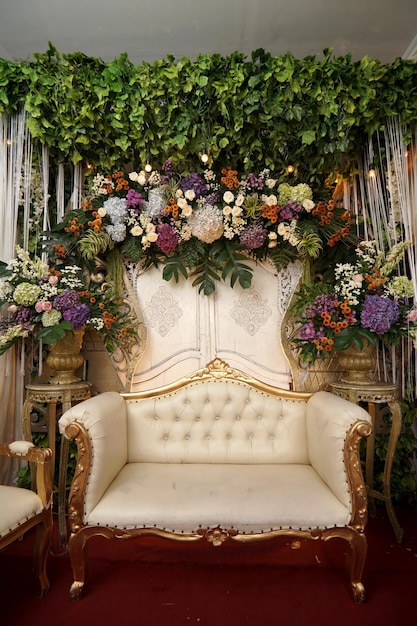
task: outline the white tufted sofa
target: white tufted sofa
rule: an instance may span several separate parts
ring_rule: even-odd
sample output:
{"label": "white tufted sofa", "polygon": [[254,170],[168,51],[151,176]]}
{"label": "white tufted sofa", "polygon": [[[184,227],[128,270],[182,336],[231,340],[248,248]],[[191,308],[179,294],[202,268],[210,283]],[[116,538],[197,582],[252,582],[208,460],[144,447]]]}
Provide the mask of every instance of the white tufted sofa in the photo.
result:
{"label": "white tufted sofa", "polygon": [[361,579],[367,547],[364,531],[367,518],[366,495],[358,453],[360,438],[371,433],[371,422],[367,411],[327,392],[301,393],[278,389],[255,380],[216,359],[203,369],[175,383],[156,390],[133,394],[103,393],[73,407],[62,416],[59,423],[61,433],[78,443],[78,461],[69,498],[70,539],[69,550],[74,577],[70,595],[75,599],[81,595],[85,580],[84,545],[90,536],[122,537],[154,534],[169,538],[189,541],[206,539],[217,546],[226,540],[251,541],[282,535],[305,539],[345,538],[351,546],[350,576],[354,599],[359,602],[365,598]]}

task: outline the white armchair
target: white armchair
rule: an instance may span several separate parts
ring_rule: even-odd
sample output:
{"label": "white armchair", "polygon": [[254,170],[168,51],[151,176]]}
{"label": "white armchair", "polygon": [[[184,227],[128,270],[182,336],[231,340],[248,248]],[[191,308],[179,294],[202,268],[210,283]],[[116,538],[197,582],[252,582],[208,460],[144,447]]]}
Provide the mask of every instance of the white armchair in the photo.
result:
{"label": "white armchair", "polygon": [[30,529],[36,526],[37,530],[36,541],[34,552],[34,567],[39,578],[42,596],[49,590],[49,583],[46,570],[46,564],[50,543],[52,527],[52,485],[50,475],[50,465],[52,453],[49,448],[36,448],[33,443],[25,441],[16,441],[9,444],[0,444],[0,455],[16,458],[35,464],[36,468],[36,491],[8,485],[0,485],[0,549],[4,548],[20,537]]}

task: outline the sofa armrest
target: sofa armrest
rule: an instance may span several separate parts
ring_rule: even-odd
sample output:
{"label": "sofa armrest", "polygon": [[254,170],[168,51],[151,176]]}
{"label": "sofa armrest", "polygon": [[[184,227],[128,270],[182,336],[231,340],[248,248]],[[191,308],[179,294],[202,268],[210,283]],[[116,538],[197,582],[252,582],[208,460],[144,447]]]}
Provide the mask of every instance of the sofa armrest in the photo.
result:
{"label": "sofa armrest", "polygon": [[351,510],[352,517],[356,515],[356,511],[361,501],[365,496],[365,492],[359,457],[359,445],[361,437],[369,435],[373,429],[370,414],[359,406],[349,401],[328,392],[321,391],[313,394],[307,403],[306,412],[307,441],[309,458],[312,466],[341,502]]}
{"label": "sofa armrest", "polygon": [[52,456],[52,452],[50,448],[44,448],[36,447],[33,443],[24,440],[20,441],[15,441],[9,444],[0,444],[0,455],[25,461],[35,464],[36,468],[35,481],[36,490],[42,502],[44,508],[49,508],[52,502],[52,484],[50,467]]}
{"label": "sofa armrest", "polygon": [[106,489],[120,470],[127,462],[127,434],[126,403],[118,392],[105,392],[82,402],[72,407],[62,415],[59,421],[59,427],[61,434],[70,439],[75,439],[78,449],[77,464],[70,496],[70,500],[75,497],[79,516],[88,515],[100,499]]}

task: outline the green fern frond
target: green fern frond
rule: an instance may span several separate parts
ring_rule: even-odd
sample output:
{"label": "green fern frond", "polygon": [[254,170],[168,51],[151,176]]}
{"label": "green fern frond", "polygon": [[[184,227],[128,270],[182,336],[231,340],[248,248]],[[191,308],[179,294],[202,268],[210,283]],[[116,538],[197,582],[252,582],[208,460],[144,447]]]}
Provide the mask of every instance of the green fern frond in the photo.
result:
{"label": "green fern frond", "polygon": [[78,241],[78,248],[82,256],[87,259],[92,259],[100,254],[113,249],[115,244],[111,238],[110,234],[104,231],[96,232],[91,230]]}

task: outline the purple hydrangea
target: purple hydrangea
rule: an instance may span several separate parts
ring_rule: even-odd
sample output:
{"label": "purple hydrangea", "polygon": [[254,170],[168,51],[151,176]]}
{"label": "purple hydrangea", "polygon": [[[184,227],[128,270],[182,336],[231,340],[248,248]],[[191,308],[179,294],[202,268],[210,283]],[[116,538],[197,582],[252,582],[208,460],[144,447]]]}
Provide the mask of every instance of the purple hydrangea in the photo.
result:
{"label": "purple hydrangea", "polygon": [[135,190],[130,188],[126,196],[126,206],[127,208],[134,207],[140,207],[143,205],[144,201],[141,194]]}
{"label": "purple hydrangea", "polygon": [[246,246],[247,248],[252,249],[260,248],[264,243],[269,232],[260,224],[254,223],[246,227],[244,231],[240,234],[240,243]]}
{"label": "purple hydrangea", "polygon": [[245,181],[245,186],[248,191],[254,191],[262,189],[264,186],[264,182],[262,178],[258,177],[256,177],[253,173],[249,173]]}
{"label": "purple hydrangea", "polygon": [[278,216],[278,222],[290,221],[294,220],[298,220],[303,209],[303,207],[297,203],[293,201],[289,201],[287,204],[281,207]]}
{"label": "purple hydrangea", "polygon": [[387,332],[400,317],[400,307],[397,301],[392,300],[388,298],[377,295],[370,295],[365,298],[364,305],[361,314],[361,325],[376,334],[381,335]]}
{"label": "purple hydrangea", "polygon": [[305,324],[298,330],[298,334],[299,338],[303,340],[312,341],[316,339],[320,340],[324,335],[324,327],[322,326],[317,329],[314,326],[313,322],[310,321]]}
{"label": "purple hydrangea", "polygon": [[22,307],[16,312],[15,317],[15,321],[23,325],[27,323],[33,322],[36,316],[33,311],[30,308],[26,307]]}
{"label": "purple hydrangea", "polygon": [[75,330],[81,329],[84,325],[91,317],[91,313],[89,307],[85,304],[81,304],[75,307],[64,310],[62,314],[65,321],[71,322]]}
{"label": "purple hydrangea", "polygon": [[208,190],[205,181],[203,177],[197,173],[192,173],[182,179],[181,184],[181,189],[185,192],[192,189],[195,193],[197,198],[201,197],[206,195]]}
{"label": "purple hydrangea", "polygon": [[61,294],[57,295],[54,299],[53,303],[53,307],[60,312],[79,306],[81,301],[79,294],[75,290],[67,289]]}
{"label": "purple hydrangea", "polygon": [[179,239],[178,235],[173,228],[173,227],[168,224],[159,224],[157,227],[158,238],[156,242],[157,246],[166,254],[173,252],[178,245]]}

